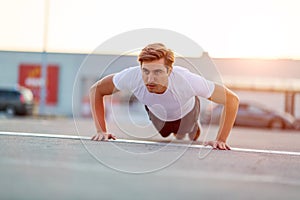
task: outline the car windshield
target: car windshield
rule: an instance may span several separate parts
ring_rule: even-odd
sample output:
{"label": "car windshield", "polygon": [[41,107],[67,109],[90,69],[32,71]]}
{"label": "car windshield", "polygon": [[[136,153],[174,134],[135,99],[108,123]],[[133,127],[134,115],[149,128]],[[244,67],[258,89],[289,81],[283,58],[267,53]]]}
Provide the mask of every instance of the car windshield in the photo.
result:
{"label": "car windshield", "polygon": [[259,108],[255,106],[248,106],[248,108],[249,112],[254,113],[261,114],[265,114],[267,111],[265,109]]}

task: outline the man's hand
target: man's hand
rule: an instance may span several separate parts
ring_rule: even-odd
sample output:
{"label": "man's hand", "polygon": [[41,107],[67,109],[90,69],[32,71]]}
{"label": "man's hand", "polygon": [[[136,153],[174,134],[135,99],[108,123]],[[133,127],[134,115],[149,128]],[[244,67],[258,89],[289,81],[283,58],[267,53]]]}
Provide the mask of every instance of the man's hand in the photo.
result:
{"label": "man's hand", "polygon": [[208,145],[213,147],[213,149],[226,150],[230,150],[230,146],[228,145],[224,142],[215,140],[216,141],[212,141],[204,142],[205,147],[206,146],[208,146]]}
{"label": "man's hand", "polygon": [[98,141],[108,141],[110,139],[116,140],[116,136],[113,135],[109,133],[98,133],[94,135],[91,139],[91,140]]}

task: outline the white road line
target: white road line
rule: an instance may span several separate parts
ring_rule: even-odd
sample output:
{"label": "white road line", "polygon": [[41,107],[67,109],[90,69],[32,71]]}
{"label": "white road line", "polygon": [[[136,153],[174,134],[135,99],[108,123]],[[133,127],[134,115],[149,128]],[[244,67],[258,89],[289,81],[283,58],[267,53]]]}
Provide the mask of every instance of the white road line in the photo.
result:
{"label": "white road line", "polygon": [[51,134],[35,133],[31,133],[15,132],[0,132],[0,135],[4,135],[17,136],[22,136],[39,137],[45,137],[52,138],[69,139],[78,139],[89,140],[92,138],[88,137],[80,136],[71,135],[67,135]]}
{"label": "white road line", "polygon": [[[68,139],[89,140],[92,138],[90,137],[83,136],[67,135],[51,134],[33,133],[13,132],[0,132],[0,135],[19,136],[41,137],[51,138]],[[169,143],[150,141],[134,140],[122,139],[118,139],[116,140],[110,140],[113,142],[124,143],[145,144],[156,145],[160,145],[164,146],[167,145],[178,147],[199,148],[205,148],[210,149],[212,148],[207,146],[201,145],[189,144]],[[242,152],[257,153],[276,154],[285,155],[289,155],[300,156],[300,152],[283,151],[275,150],[265,150],[255,149],[239,148],[231,147],[231,150],[234,151]]]}

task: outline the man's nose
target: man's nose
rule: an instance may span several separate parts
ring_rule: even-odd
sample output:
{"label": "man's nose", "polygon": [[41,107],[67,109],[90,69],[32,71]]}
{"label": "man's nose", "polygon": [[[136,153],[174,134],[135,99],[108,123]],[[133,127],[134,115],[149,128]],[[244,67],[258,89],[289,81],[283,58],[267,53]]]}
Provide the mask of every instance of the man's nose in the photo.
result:
{"label": "man's nose", "polygon": [[148,83],[151,83],[155,81],[155,77],[151,72],[148,76]]}

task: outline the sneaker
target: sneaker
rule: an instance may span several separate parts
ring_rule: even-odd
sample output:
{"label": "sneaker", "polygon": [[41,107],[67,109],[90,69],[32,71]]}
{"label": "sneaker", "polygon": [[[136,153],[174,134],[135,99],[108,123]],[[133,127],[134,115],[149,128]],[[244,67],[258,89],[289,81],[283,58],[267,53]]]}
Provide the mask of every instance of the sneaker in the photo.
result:
{"label": "sneaker", "polygon": [[181,140],[184,139],[185,135],[186,134],[181,134],[173,133],[174,137],[175,136],[177,140]]}
{"label": "sneaker", "polygon": [[189,137],[191,141],[195,141],[199,138],[200,134],[200,130],[199,125],[196,132],[193,132],[189,133]]}

